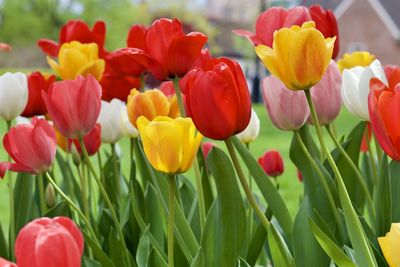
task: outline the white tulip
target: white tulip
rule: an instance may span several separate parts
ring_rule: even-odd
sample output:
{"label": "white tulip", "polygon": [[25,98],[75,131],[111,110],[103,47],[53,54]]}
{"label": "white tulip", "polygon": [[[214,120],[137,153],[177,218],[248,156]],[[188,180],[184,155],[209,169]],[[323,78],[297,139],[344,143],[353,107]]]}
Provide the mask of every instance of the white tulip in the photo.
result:
{"label": "white tulip", "polygon": [[365,121],[369,121],[368,102],[368,97],[370,90],[369,83],[371,78],[376,77],[386,84],[387,84],[387,81],[384,70],[379,60],[374,60],[369,66],[365,67],[358,66],[353,68],[344,70],[342,76],[342,81],[341,92],[342,100],[347,109],[354,115]]}
{"label": "white tulip", "polygon": [[7,121],[11,121],[21,114],[25,108],[28,100],[28,87],[27,76],[21,72],[11,73],[8,72],[0,76],[0,117]]}
{"label": "white tulip", "polygon": [[260,126],[260,121],[258,116],[256,112],[252,109],[250,121],[248,125],[245,130],[244,130],[240,133],[236,135],[242,143],[249,143],[257,138],[259,134]]}
{"label": "white tulip", "polygon": [[101,124],[101,136],[102,142],[107,143],[114,144],[122,138],[124,134],[122,130],[121,125],[122,116],[121,116],[123,108],[125,105],[125,103],[118,99],[112,99],[111,102],[101,101],[101,109],[99,117],[97,122]]}
{"label": "white tulip", "polygon": [[120,111],[122,112],[121,117],[122,118],[121,122],[121,126],[123,133],[131,138],[135,138],[138,137],[139,133],[135,126],[131,123],[129,119],[126,105],[124,105],[123,109]]}

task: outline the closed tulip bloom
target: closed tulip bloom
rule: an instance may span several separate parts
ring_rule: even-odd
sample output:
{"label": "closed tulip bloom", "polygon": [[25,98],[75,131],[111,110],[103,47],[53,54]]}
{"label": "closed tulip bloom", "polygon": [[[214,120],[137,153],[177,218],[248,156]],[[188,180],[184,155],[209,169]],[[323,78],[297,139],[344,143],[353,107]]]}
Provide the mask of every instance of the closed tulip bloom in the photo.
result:
{"label": "closed tulip bloom", "polygon": [[0,177],[4,177],[4,175],[7,170],[11,171],[35,174],[43,173],[49,169],[54,160],[56,152],[56,138],[55,133],[51,125],[45,119],[38,119],[34,117],[30,124],[20,124],[11,128],[9,132],[3,137],[3,145],[8,154],[15,162],[0,162]]}
{"label": "closed tulip bloom", "polygon": [[115,98],[125,102],[127,101],[127,98],[133,88],[141,88],[141,82],[140,77],[134,77],[130,75],[119,74],[114,71],[106,71],[103,75],[100,82],[102,89],[102,99],[106,101],[110,101]]}
{"label": "closed tulip bloom", "polygon": [[284,169],[284,165],[283,160],[279,152],[275,150],[270,150],[266,152],[265,153],[265,154],[258,159],[258,162],[265,172],[268,175],[272,177],[276,177],[281,175],[283,173]]}
{"label": "closed tulip bloom", "polygon": [[382,81],[387,84],[385,73],[379,61],[375,59],[372,64],[366,67],[358,66],[350,69],[346,69],[343,71],[342,78],[341,92],[342,100],[347,109],[354,115],[365,121],[370,121],[368,110],[368,95],[370,91],[369,83],[371,78],[376,77]]}
{"label": "closed tulip bloom", "polygon": [[106,31],[106,24],[102,21],[96,21],[91,30],[84,21],[78,20],[70,20],[65,24],[63,25],[60,31],[59,36],[59,43],[52,40],[46,39],[40,39],[37,44],[45,54],[53,57],[57,57],[60,47],[65,43],[74,41],[78,41],[81,43],[96,43],[99,48],[100,56],[103,58],[107,53],[104,48],[105,39]]}
{"label": "closed tulip bloom", "polygon": [[242,70],[237,62],[226,58],[210,59],[202,68],[193,69],[183,80],[181,84],[183,93],[185,94],[186,108],[187,113],[192,119],[198,130],[205,136],[213,139],[224,140],[235,134],[242,132],[247,126],[250,120],[251,112],[251,102],[246,80]]}
{"label": "closed tulip bloom", "polygon": [[99,53],[97,44],[93,43],[87,44],[83,44],[76,41],[68,43],[64,43],[61,47],[58,54],[58,63],[52,59],[48,57],[47,60],[50,66],[62,79],[67,80],[72,80],[81,75],[85,77],[90,74],[94,76],[97,80],[100,80],[105,69],[105,61],[99,58]]}
{"label": "closed tulip bloom", "polygon": [[356,51],[350,54],[346,53],[345,53],[342,58],[338,60],[337,64],[341,73],[346,69],[350,69],[355,67],[358,66],[364,67],[368,66],[375,60],[375,56],[366,51]]}
{"label": "closed tulip bloom", "polygon": [[149,65],[150,70],[155,77],[160,80],[164,80],[176,77],[183,77],[191,68],[196,60],[200,55],[203,47],[207,41],[208,38],[202,33],[196,32],[185,34],[183,30],[183,26],[178,19],[170,19],[162,18],[157,20],[147,29],[146,40],[146,52],[150,55],[154,62],[155,63]]}
{"label": "closed tulip bloom", "polygon": [[117,142],[122,138],[124,134],[122,128],[121,129],[122,123],[122,116],[123,108],[125,105],[123,102],[117,99],[113,99],[111,102],[101,101],[101,109],[100,114],[98,118],[98,123],[100,123],[102,128],[101,135],[102,142],[107,143],[113,144]]}
{"label": "closed tulip bloom", "polygon": [[89,75],[86,79],[79,76],[76,80],[67,80],[54,83],[48,92],[42,92],[43,99],[46,105],[48,112],[52,119],[55,125],[64,136],[68,138],[77,139],[83,137],[94,128],[100,112],[101,104],[101,87],[100,85],[93,76]]}
{"label": "closed tulip bloom", "polygon": [[255,140],[258,137],[260,128],[260,121],[258,116],[256,112],[252,108],[251,117],[249,123],[245,130],[244,130],[236,135],[238,137],[241,142],[246,144],[251,142]]}
{"label": "closed tulip bloom", "polygon": [[399,88],[400,78],[400,67],[394,70],[388,78],[389,82],[389,86],[378,78],[372,78],[370,81],[370,85],[371,91],[368,98],[368,108],[373,132],[380,145],[387,155],[388,155],[393,159],[399,161],[400,159],[400,126],[399,122],[400,110],[399,111],[400,103],[400,92]]}
{"label": "closed tulip bloom", "polygon": [[334,45],[335,37],[325,39],[321,32],[315,29],[315,23],[311,21],[305,23],[300,27],[296,25],[290,28],[285,28],[281,29],[274,34],[273,48],[263,45],[256,46],[256,53],[270,72],[277,77],[291,90],[307,90],[320,81],[327,68],[332,55]]}
{"label": "closed tulip bloom", "polygon": [[133,89],[128,97],[127,106],[129,119],[134,126],[137,127],[136,120],[141,116],[145,116],[148,120],[152,120],[158,116],[168,116],[170,109],[170,104],[166,96],[159,90],[155,89],[146,91],[142,93],[135,89]]}
{"label": "closed tulip bloom", "polygon": [[146,117],[142,116],[137,121],[138,129],[143,143],[144,151],[149,161],[156,170],[169,174],[173,174],[185,172],[191,167],[203,136],[197,132],[195,126],[190,118],[181,118],[181,117],[174,119],[163,116],[156,117],[153,121],[149,121]]}
{"label": "closed tulip bloom", "polygon": [[291,131],[300,129],[305,123],[310,113],[306,98],[304,93],[300,91],[295,91],[287,89],[283,83],[273,76],[269,76],[264,79],[262,83],[262,91],[264,104],[271,120],[276,127],[282,130]]}
{"label": "closed tulip bloom", "polygon": [[0,99],[1,103],[0,108],[0,117],[6,121],[10,121],[14,119],[22,113],[27,103],[28,99],[28,85],[27,78],[25,74],[19,72],[15,73],[10,73],[8,72],[0,76]]}
{"label": "closed tulip bloom", "polygon": [[[91,156],[97,153],[101,145],[102,138],[102,128],[101,126],[98,122],[93,129],[85,136],[83,138],[83,142],[85,146],[87,152],[89,156]],[[83,153],[78,139],[68,139],[68,150],[71,151],[78,153],[80,158]],[[73,150],[72,146],[74,146]]]}
{"label": "closed tulip bloom", "polygon": [[378,237],[378,242],[385,258],[390,267],[396,267],[400,266],[400,254],[398,253],[398,249],[400,246],[400,223],[392,223],[391,226],[390,232],[387,233],[385,237]]}
{"label": "closed tulip bloom", "polygon": [[29,89],[28,98],[28,102],[22,114],[21,115],[25,117],[31,117],[41,115],[45,115],[47,112],[47,110],[43,100],[41,92],[43,91],[47,92],[52,85],[55,81],[56,77],[53,75],[49,75],[43,74],[39,72],[32,72],[28,77],[28,91]]}
{"label": "closed tulip bloom", "polygon": [[15,254],[18,267],[80,267],[84,244],[84,240],[81,232],[72,220],[66,217],[45,218],[45,217],[30,222],[21,229],[16,240],[15,247]]}
{"label": "closed tulip bloom", "polygon": [[[310,91],[317,115],[319,123],[322,125],[327,125],[331,123],[339,114],[341,107],[342,100],[340,91],[342,78],[338,68],[335,62],[332,59],[331,62],[328,66],[327,70],[320,81],[310,89]],[[312,123],[311,117],[307,120]]]}

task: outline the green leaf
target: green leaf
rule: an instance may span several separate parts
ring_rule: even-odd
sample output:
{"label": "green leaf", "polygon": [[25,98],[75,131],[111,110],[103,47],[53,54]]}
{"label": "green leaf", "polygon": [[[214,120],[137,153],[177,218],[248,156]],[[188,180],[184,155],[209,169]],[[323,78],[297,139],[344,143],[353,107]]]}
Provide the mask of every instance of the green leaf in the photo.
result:
{"label": "green leaf", "polygon": [[167,263],[161,256],[156,249],[152,249],[149,256],[147,264],[148,267],[168,267],[168,265]]}
{"label": "green leaf", "polygon": [[89,258],[88,259],[85,255],[84,260],[84,266],[87,267],[102,267],[100,263]]}
{"label": "green leaf", "polygon": [[335,244],[335,242],[330,239],[314,222],[310,217],[309,222],[310,224],[313,232],[316,238],[321,246],[324,250],[332,259],[336,264],[339,267],[356,267],[355,263]]}
{"label": "green leaf", "polygon": [[249,246],[246,257],[246,261],[252,266],[254,266],[264,246],[267,237],[267,233],[262,223],[259,223],[254,234]]}
{"label": "green leaf", "polygon": [[94,256],[96,260],[100,262],[102,266],[112,267],[116,267],[112,261],[96,243],[84,230],[83,232],[85,242],[92,250]]}
{"label": "green leaf", "polygon": [[251,267],[251,265],[244,260],[245,259],[239,258],[239,262],[238,267]]}
{"label": "green leaf", "polygon": [[389,167],[390,174],[391,190],[391,199],[392,217],[392,221],[395,222],[399,222],[400,220],[400,204],[399,206],[400,200],[400,162],[398,161],[392,160]]}
{"label": "green leaf", "polygon": [[7,243],[2,227],[1,222],[0,224],[0,257],[7,259],[8,259],[8,248]]}
{"label": "green leaf", "polygon": [[67,202],[63,200],[64,201],[62,201],[58,203],[51,209],[47,211],[44,215],[44,217],[48,217],[53,218],[58,216],[62,216],[71,217],[71,212],[69,206]]}
{"label": "green leaf", "polygon": [[64,159],[59,150],[56,154],[56,158],[59,168],[60,168],[63,179],[62,180],[62,184],[61,189],[63,189],[64,193],[66,193],[74,199],[78,201],[79,204],[82,208],[82,197],[80,185],[79,185],[68,161],[68,160]]}
{"label": "green leaf", "polygon": [[143,233],[140,239],[136,253],[136,260],[138,267],[146,267],[147,265],[147,260],[150,254],[150,250],[151,248],[150,244],[150,240],[147,234],[145,233],[149,230],[148,229],[147,227],[146,229]]}
{"label": "green leaf", "polygon": [[160,247],[162,247],[165,245],[164,228],[164,221],[160,218],[160,214],[162,214],[162,208],[159,202],[159,197],[156,191],[153,186],[149,184],[145,193],[145,197],[146,217],[146,223],[149,224],[150,228],[149,230],[157,241]]}
{"label": "green leaf", "polygon": [[212,188],[211,183],[211,179],[209,173],[208,167],[206,165],[206,160],[204,157],[201,149],[199,149],[198,152],[197,156],[199,167],[200,167],[202,184],[203,190],[205,209],[207,215],[208,211],[212,204],[215,198]]}
{"label": "green leaf", "polygon": [[269,224],[268,235],[268,245],[269,243],[270,250],[272,257],[273,265],[276,267],[294,267],[296,266],[293,260],[292,256],[281,235],[276,229],[274,225],[271,223]]}
{"label": "green leaf", "polygon": [[245,146],[246,145],[242,144],[236,136],[231,138],[231,139],[235,147],[249,170],[260,190],[263,196],[268,204],[274,215],[276,219],[279,223],[288,239],[291,240],[292,234],[293,221],[290,215],[287,207],[284,200],[277,190],[275,186],[268,177],[258,163]]}
{"label": "green leaf", "polygon": [[200,248],[196,256],[193,260],[190,266],[191,267],[203,267],[205,266],[205,262],[204,255],[202,248]]}
{"label": "green leaf", "polygon": [[230,160],[221,149],[215,147],[210,152],[207,158],[207,163],[213,175],[215,181],[217,192],[217,197],[213,208],[209,211],[203,232],[201,244],[204,251],[205,261],[205,266],[234,266],[237,262],[246,232],[246,217],[245,208],[237,181],[233,166]]}
{"label": "green leaf", "polygon": [[130,262],[126,262],[125,251],[126,249],[123,243],[117,236],[118,236],[116,232],[111,228],[108,241],[109,241],[109,250],[110,259],[114,262],[115,266],[121,267],[125,266],[128,267],[132,266]]}
{"label": "green leaf", "polygon": [[[376,212],[376,231],[375,229],[376,236],[384,236],[390,229],[391,224],[392,220],[391,201],[391,185],[389,171],[388,160],[385,154],[380,164],[379,178],[378,183],[375,189],[374,204]],[[395,207],[399,205],[399,203],[395,203]]]}
{"label": "green leaf", "polygon": [[24,173],[18,173],[15,184],[14,190],[15,224],[15,230],[17,234],[21,228],[32,219],[32,208],[33,200],[32,202],[33,195],[34,179],[32,175]]}

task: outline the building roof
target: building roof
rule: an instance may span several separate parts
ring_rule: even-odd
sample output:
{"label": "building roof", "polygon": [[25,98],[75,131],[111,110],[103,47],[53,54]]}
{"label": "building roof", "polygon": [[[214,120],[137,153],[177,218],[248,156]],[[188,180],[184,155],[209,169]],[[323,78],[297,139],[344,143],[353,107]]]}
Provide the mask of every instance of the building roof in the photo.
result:
{"label": "building roof", "polygon": [[325,9],[329,9],[334,10],[339,6],[342,1],[343,0],[303,0],[299,2],[302,5],[309,6],[318,4],[325,8]]}

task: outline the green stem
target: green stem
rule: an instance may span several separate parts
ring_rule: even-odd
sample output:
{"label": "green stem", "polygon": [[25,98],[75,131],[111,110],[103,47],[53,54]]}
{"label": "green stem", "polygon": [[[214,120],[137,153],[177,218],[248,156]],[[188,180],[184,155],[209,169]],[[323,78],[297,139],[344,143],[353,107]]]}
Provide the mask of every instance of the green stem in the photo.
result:
{"label": "green stem", "polygon": [[186,117],[186,113],[183,102],[182,96],[179,85],[179,78],[176,78],[173,80],[175,92],[176,94],[179,107],[180,113],[181,113],[181,117]]}
{"label": "green stem", "polygon": [[101,154],[101,149],[99,149],[99,151],[97,153],[97,158],[99,167],[100,179],[102,181],[103,185],[105,184],[103,172],[102,167],[103,169]]}
{"label": "green stem", "polygon": [[[9,226],[10,234],[10,238],[9,242],[10,250],[10,258],[13,262],[15,258],[14,254],[14,250],[15,234],[16,236],[15,229],[15,217],[14,196],[14,189],[12,173],[9,170],[7,173],[8,178],[9,196],[10,217],[10,228]],[[6,121],[7,129],[8,133],[11,127],[11,121]],[[11,160],[10,155],[8,155],[8,161],[10,162]]]}
{"label": "green stem", "polygon": [[252,206],[264,227],[267,232],[268,232],[269,224],[270,223],[258,205],[248,184],[235,151],[232,142],[230,138],[225,140],[226,145],[234,166],[239,178],[242,187],[251,206]]}
{"label": "green stem", "polygon": [[371,222],[374,222],[375,214],[375,210],[374,210],[372,198],[369,191],[368,187],[359,170],[353,161],[346,152],[337,139],[334,135],[330,127],[327,124],[326,128],[331,138],[342,155],[350,165],[353,171],[356,175],[356,177],[361,186],[362,191],[363,190],[366,197],[368,210],[372,218]]}
{"label": "green stem", "polygon": [[111,151],[113,166],[114,178],[116,194],[118,197],[120,193],[120,176],[118,168],[118,163],[116,154],[115,149],[115,144],[111,144]]}
{"label": "green stem", "polygon": [[45,200],[45,192],[43,180],[44,178],[42,174],[38,174],[40,175],[37,175],[38,182],[38,186],[40,207],[40,214],[43,215],[47,210]]}
{"label": "green stem", "polygon": [[117,231],[125,250],[126,262],[128,263],[130,262],[126,244],[125,242],[124,235],[115,210],[100,179],[97,174],[91,162],[82,138],[79,138],[79,143],[81,147],[85,161],[91,172],[100,190],[100,192],[105,202],[111,213],[111,216]]}
{"label": "green stem", "polygon": [[379,178],[378,176],[378,172],[376,166],[374,158],[374,154],[372,149],[371,146],[371,138],[370,140],[369,135],[368,133],[364,136],[366,136],[367,144],[369,153],[368,158],[369,161],[371,166],[373,177],[373,182],[375,186],[377,186]]}
{"label": "green stem", "polygon": [[[249,211],[248,219],[249,225],[249,236],[252,236],[253,228],[253,214],[254,212],[252,208],[250,208]],[[250,170],[248,168],[248,172],[249,186],[252,193],[253,191],[253,178],[252,178]],[[250,143],[245,143],[246,147],[249,151],[250,153]]]}
{"label": "green stem", "polygon": [[80,179],[81,189],[81,194],[83,206],[84,214],[85,216],[88,220],[89,222],[89,209],[87,195],[87,188],[86,183],[87,179],[85,179],[85,171],[84,164],[81,164],[81,171],[78,164],[77,167],[77,168]]}
{"label": "green stem", "polygon": [[353,245],[353,248],[358,255],[357,250],[362,250],[363,259],[357,258],[363,262],[367,263],[367,266],[377,266],[376,261],[374,257],[357,214],[352,204],[344,183],[340,173],[337,167],[335,162],[332,157],[327,148],[324,141],[315,108],[312,101],[311,94],[309,90],[304,90],[312,117],[313,123],[316,129],[317,135],[320,142],[321,149],[327,158],[328,162],[331,167],[336,178],[339,194],[339,196],[345,215],[348,214],[345,218],[348,229],[352,228],[354,232],[349,231],[350,239]]}
{"label": "green stem", "polygon": [[173,250],[174,246],[174,216],[175,210],[174,212],[175,196],[174,197],[175,189],[175,175],[169,175],[169,208],[168,215],[169,213],[168,220],[168,265],[169,267],[173,267],[174,265],[174,254]]}
{"label": "green stem", "polygon": [[92,228],[90,223],[83,213],[82,212],[73,202],[58,186],[52,178],[48,172],[45,173],[46,177],[49,182],[62,197],[68,204],[72,209],[76,211],[78,215],[85,224],[92,237],[98,245],[100,248],[101,246],[101,245],[97,238],[97,237]]}
{"label": "green stem", "polygon": [[378,141],[375,135],[372,136],[374,136],[374,140],[376,152],[378,159],[379,164],[381,162],[383,157],[383,153]]}

